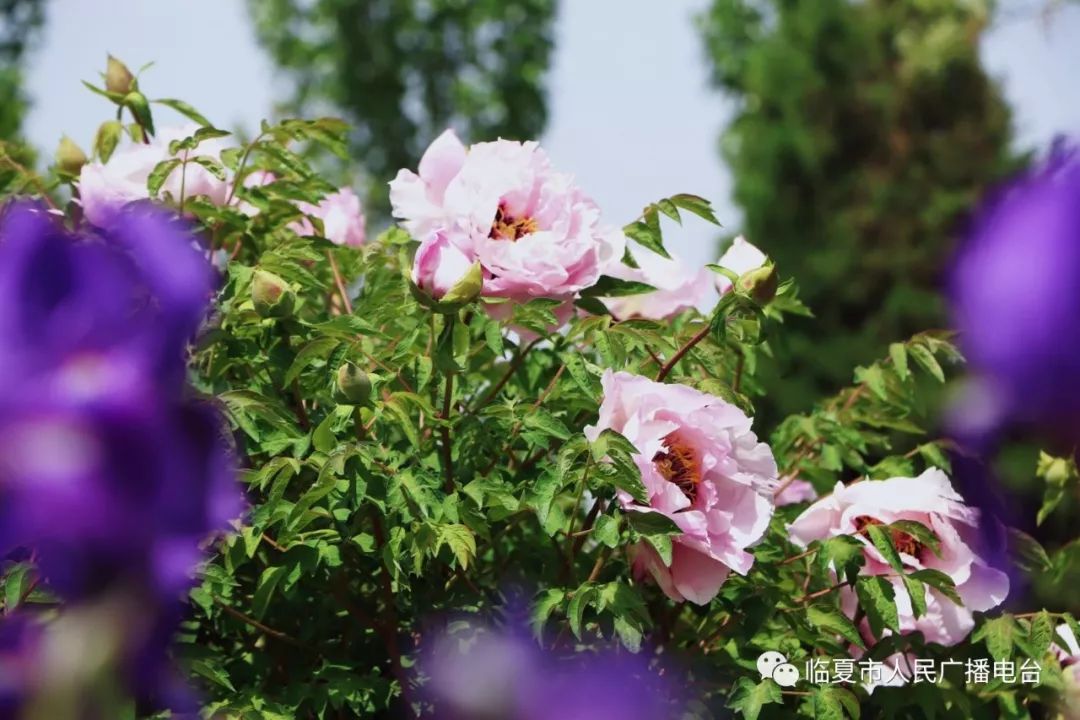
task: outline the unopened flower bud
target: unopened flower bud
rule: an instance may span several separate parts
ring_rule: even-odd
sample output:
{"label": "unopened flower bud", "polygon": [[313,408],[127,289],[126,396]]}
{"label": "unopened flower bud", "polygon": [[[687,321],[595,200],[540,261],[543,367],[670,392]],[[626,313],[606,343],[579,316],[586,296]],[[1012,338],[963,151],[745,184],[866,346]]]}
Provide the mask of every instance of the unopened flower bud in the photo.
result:
{"label": "unopened flower bud", "polygon": [[72,176],[78,175],[82,167],[88,160],[88,158],[84,151],[73,141],[66,135],[62,137],[55,155],[55,160],[57,168],[64,174]]}
{"label": "unopened flower bud", "polygon": [[372,386],[369,376],[352,362],[344,362],[337,371],[334,392],[334,397],[336,401],[343,404],[360,405],[367,403],[371,395]]}
{"label": "unopened flower bud", "polygon": [[123,62],[110,55],[109,54],[107,62],[107,68],[105,78],[106,89],[110,92],[119,94],[126,95],[133,91],[136,85],[134,76]]}
{"label": "unopened flower bud", "polygon": [[256,313],[262,318],[278,318],[287,317],[292,314],[295,303],[295,294],[286,281],[274,274],[263,270],[256,270],[252,284],[251,296]]}
{"label": "unopened flower bud", "polygon": [[749,296],[759,304],[764,305],[771,301],[775,296],[778,286],[778,280],[775,268],[771,263],[749,271],[739,277],[738,286],[740,292]]}
{"label": "unopened flower bud", "polygon": [[479,262],[473,261],[442,233],[434,233],[423,241],[417,251],[411,273],[411,277],[414,296],[425,306],[440,312],[454,312],[462,306],[476,299],[481,293],[483,286],[483,271]]}

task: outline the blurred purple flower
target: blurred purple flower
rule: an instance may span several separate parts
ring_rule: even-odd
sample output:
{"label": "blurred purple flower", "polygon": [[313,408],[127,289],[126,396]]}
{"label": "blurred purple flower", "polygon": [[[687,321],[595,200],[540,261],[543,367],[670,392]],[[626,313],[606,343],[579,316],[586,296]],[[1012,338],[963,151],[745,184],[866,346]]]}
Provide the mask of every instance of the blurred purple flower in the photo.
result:
{"label": "blurred purple flower", "polygon": [[953,433],[976,445],[1003,427],[1013,423],[1032,424],[1066,433],[1068,441],[1080,438],[1080,337],[1076,333],[1080,309],[1080,158],[1074,148],[1060,146],[1051,151],[1050,157],[1000,190],[977,214],[951,268],[950,289],[953,318],[964,350],[977,376],[953,412]]}
{"label": "blurred purple flower", "polygon": [[203,555],[199,546],[209,533],[221,530],[242,511],[242,494],[235,480],[231,453],[219,416],[209,404],[193,398],[185,382],[186,347],[205,316],[214,287],[214,273],[190,230],[172,215],[138,203],[116,213],[108,228],[86,235],[70,234],[51,216],[31,204],[9,207],[0,226],[0,555],[31,546],[43,584],[80,607],[122,594],[135,609],[123,624],[127,657],[122,659],[137,694],[160,696],[162,684],[169,682],[166,646],[179,620],[180,602]]}
{"label": "blurred purple flower", "polygon": [[126,575],[171,597],[184,588],[200,556],[197,542],[240,512],[240,498],[216,414],[209,407],[184,397],[184,349],[207,307],[212,287],[209,265],[193,244],[193,237],[164,212],[138,206],[118,215],[113,227],[102,237],[68,235],[51,217],[25,205],[10,210],[0,237],[0,553],[25,545],[35,546],[43,574],[54,589],[75,598]]}
{"label": "blurred purple flower", "polygon": [[444,720],[663,720],[679,716],[677,698],[671,684],[649,665],[648,655],[608,650],[588,653],[564,654],[544,651],[524,630],[467,626],[442,635],[426,653],[426,669],[430,677],[427,695],[436,708],[435,717]]}
{"label": "blurred purple flower", "polygon": [[28,620],[25,616],[18,614],[5,614],[0,621],[0,717],[5,718],[14,717],[24,698],[25,691],[33,682],[33,672],[40,634],[40,627]]}

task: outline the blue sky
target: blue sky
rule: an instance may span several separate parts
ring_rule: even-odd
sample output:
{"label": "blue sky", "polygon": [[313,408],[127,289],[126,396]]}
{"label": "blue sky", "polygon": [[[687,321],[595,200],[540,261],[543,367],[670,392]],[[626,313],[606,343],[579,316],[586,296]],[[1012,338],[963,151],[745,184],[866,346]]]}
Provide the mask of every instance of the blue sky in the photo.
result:
{"label": "blue sky", "polygon": [[[576,174],[581,185],[595,197],[613,224],[632,220],[647,202],[678,192],[693,192],[712,199],[725,226],[737,229],[739,216],[730,199],[731,181],[716,152],[718,134],[732,105],[707,87],[703,51],[691,19],[709,0],[563,0],[557,27],[557,45],[551,79],[551,122],[543,142],[559,167]],[[80,79],[95,79],[110,51],[134,67],[153,61],[143,80],[152,95],[182,97],[222,127],[253,127],[269,113],[277,90],[273,66],[257,46],[243,0],[50,0],[44,42],[30,61],[28,84],[35,103],[26,127],[29,138],[49,154],[64,132],[87,147],[98,124],[111,113],[107,102],[81,88]],[[1019,146],[1041,147],[1058,133],[1080,134],[1080,87],[1075,78],[1080,65],[1080,5],[1055,0],[1005,2],[1001,18],[986,38],[983,50],[988,69],[1002,81],[1014,108]],[[671,230],[669,245],[695,263],[712,262],[715,232],[703,223],[690,220],[685,228]],[[651,101],[640,102],[645,87]]]}

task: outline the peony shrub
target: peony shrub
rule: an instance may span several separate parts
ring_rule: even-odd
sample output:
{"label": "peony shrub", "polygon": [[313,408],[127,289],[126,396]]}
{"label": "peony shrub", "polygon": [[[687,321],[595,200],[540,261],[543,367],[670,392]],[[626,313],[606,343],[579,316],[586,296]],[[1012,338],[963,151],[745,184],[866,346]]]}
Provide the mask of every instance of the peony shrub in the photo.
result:
{"label": "peony shrub", "polygon": [[[991,503],[993,477],[976,463],[989,446],[964,431],[942,436],[924,390],[963,372],[963,359],[948,331],[930,330],[882,349],[883,360],[855,369],[852,385],[770,428],[753,420],[760,375],[791,317],[809,315],[789,274],[743,237],[710,267],[693,268],[669,253],[667,242],[683,220],[717,221],[707,201],[686,193],[660,199],[620,228],[533,142],[462,142],[449,130],[389,184],[396,225],[380,227],[351,190],[329,182],[304,158],[313,146],[343,154],[347,128],[336,119],[284,120],[241,142],[178,100],[147,101],[135,84],[124,92],[98,89],[130,125],[106,121],[81,169],[69,144],[48,177],[9,174],[0,245],[0,505],[4,610],[0,631],[0,716],[18,718],[144,717],[287,718],[666,718],[1055,717],[1076,697],[1077,623],[1069,608],[1029,607],[1031,579],[1061,573],[1070,548],[1045,550],[1027,533],[1003,527]],[[1076,465],[1055,446],[1038,463],[1050,493],[1038,520],[1057,510]],[[162,106],[194,124],[154,132]],[[988,295],[981,289],[959,306],[967,324]],[[1009,243],[1012,226],[998,224],[987,248]],[[975,270],[959,269],[959,293]]]}

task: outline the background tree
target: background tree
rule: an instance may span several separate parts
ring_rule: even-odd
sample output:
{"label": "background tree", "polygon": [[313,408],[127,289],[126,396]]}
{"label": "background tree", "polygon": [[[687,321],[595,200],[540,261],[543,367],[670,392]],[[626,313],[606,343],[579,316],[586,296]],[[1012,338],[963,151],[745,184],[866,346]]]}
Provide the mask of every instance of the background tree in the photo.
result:
{"label": "background tree", "polygon": [[27,100],[22,88],[22,64],[27,51],[33,44],[44,21],[44,0],[0,0],[0,140],[9,141],[17,138],[27,109]]}
{"label": "background tree", "polygon": [[1010,114],[999,89],[979,64],[978,43],[991,15],[990,3],[955,0],[822,0],[810,3],[793,0],[715,0],[701,21],[715,85],[739,98],[739,109],[722,138],[721,151],[735,178],[734,197],[745,213],[744,232],[800,282],[803,298],[818,318],[798,321],[782,342],[761,410],[771,417],[807,408],[811,400],[850,381],[847,368],[871,360],[890,342],[944,322],[938,281],[957,221],[984,189],[1009,167]]}
{"label": "background tree", "polygon": [[[425,146],[441,131],[451,125],[473,140],[538,138],[547,122],[544,81],[551,50],[555,0],[312,0],[248,0],[260,39],[278,64],[290,74],[294,91],[286,108],[310,116],[322,110],[344,115],[352,127],[351,142],[358,165],[373,178],[391,178],[400,167],[414,167]],[[385,211],[386,189],[383,181],[369,188],[374,211]]]}

